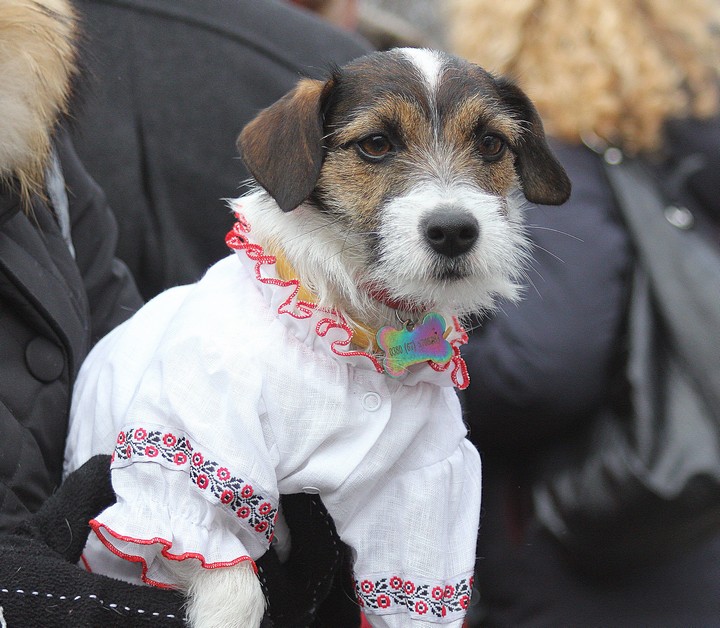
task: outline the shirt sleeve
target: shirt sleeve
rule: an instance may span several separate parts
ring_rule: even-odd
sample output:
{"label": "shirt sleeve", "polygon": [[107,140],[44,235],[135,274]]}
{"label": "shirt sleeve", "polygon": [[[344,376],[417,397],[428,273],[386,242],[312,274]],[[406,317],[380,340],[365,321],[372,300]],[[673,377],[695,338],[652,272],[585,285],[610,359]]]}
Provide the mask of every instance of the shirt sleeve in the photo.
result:
{"label": "shirt sleeve", "polygon": [[[237,293],[225,289],[225,280],[208,288],[198,284],[166,291],[96,345],[82,368],[75,391],[66,454],[66,471],[70,471],[96,453],[112,453],[112,482],[118,501],[95,518],[85,560],[91,570],[131,581],[139,579],[157,586],[175,586],[171,561],[196,560],[205,568],[224,567],[258,558],[269,548],[280,501],[274,471],[260,420],[262,371],[253,361],[240,361],[248,333],[237,322]],[[198,332],[197,320],[203,320],[211,333]]]}
{"label": "shirt sleeve", "polygon": [[479,454],[467,440],[463,440],[458,448],[447,458],[423,468],[405,470],[376,485],[371,494],[362,496],[361,515],[340,523],[339,531],[344,541],[352,547],[356,556],[354,567],[357,598],[373,627],[392,628],[411,625],[415,628],[435,628],[439,625],[461,627],[471,597],[481,492],[481,472]]}
{"label": "shirt sleeve", "polygon": [[266,551],[271,540],[278,510],[277,496],[266,492],[248,479],[237,474],[232,467],[181,431],[144,425],[124,428],[118,436],[112,464],[112,480],[118,501],[91,521],[93,532],[84,554],[88,568],[121,578],[132,582],[138,577],[147,584],[168,588],[176,586],[177,575],[172,568],[172,561],[196,560],[205,568],[229,567],[244,561],[252,562]]}

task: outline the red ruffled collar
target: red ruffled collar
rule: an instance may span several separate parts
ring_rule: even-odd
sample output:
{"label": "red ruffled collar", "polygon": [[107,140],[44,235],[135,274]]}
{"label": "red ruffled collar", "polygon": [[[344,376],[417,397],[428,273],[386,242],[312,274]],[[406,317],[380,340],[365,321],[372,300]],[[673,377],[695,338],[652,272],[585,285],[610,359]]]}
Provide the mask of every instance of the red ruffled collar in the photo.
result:
{"label": "red ruffled collar", "polygon": [[[313,319],[315,323],[314,332],[319,338],[329,339],[329,350],[337,356],[357,360],[361,363],[369,364],[379,373],[385,373],[382,355],[359,350],[353,347],[352,340],[355,332],[340,312],[320,307],[310,299],[306,298],[307,292],[302,288],[298,279],[281,279],[275,269],[276,257],[266,253],[263,246],[250,240],[251,226],[241,212],[241,202],[235,201],[234,205],[236,221],[225,239],[227,246],[238,254],[243,254],[253,265],[255,278],[263,286],[288,289],[276,305],[278,315],[290,317],[293,321],[303,321]],[[451,384],[462,391],[470,384],[466,364],[461,356],[459,347],[468,342],[468,336],[455,316],[453,320],[453,330],[448,338],[453,350],[453,354],[450,360],[444,364],[429,362],[419,366],[424,370],[425,364],[437,373],[449,373]],[[400,380],[414,379],[418,376],[417,367],[411,367],[411,373],[401,376]]]}

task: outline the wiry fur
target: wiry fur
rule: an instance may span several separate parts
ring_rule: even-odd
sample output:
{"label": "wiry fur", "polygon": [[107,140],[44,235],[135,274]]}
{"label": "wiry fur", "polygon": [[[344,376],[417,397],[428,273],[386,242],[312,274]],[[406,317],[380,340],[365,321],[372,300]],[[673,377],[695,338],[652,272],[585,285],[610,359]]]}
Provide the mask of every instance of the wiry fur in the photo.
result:
{"label": "wiry fur", "polygon": [[[256,238],[272,253],[282,253],[321,306],[335,309],[357,325],[369,330],[418,315],[415,309],[432,309],[450,317],[490,309],[497,298],[517,299],[527,252],[522,216],[523,192],[535,202],[560,203],[568,196],[570,184],[545,145],[541,124],[531,105],[514,86],[491,77],[480,68],[434,51],[396,50],[382,56],[370,55],[339,71],[328,81],[302,81],[298,89],[262,114],[242,132],[239,145],[248,167],[265,189],[255,193],[253,202],[242,203]],[[430,248],[421,228],[422,221],[450,206],[476,221],[481,231],[477,246],[450,261]],[[385,163],[369,164],[360,159],[353,147],[359,139],[374,133],[397,134],[403,149]],[[503,135],[511,148],[495,163],[484,162],[476,153],[474,141],[478,129]],[[370,287],[410,306],[412,311],[396,311],[371,296]]]}
{"label": "wiry fur", "polygon": [[[261,187],[240,202],[255,239],[268,253],[285,258],[320,306],[338,311],[356,328],[372,330],[433,311],[449,317],[491,308],[497,298],[516,299],[527,253],[521,207],[525,199],[546,204],[563,203],[569,194],[569,181],[545,143],[542,125],[531,103],[516,87],[458,59],[428,51],[399,50],[367,56],[335,72],[328,81],[302,81],[296,89],[261,114],[243,130],[238,142],[244,161]],[[265,603],[249,564],[208,571],[194,564],[178,564],[189,600],[188,617],[194,628],[258,627]],[[428,224],[448,214],[457,217],[460,224],[478,227],[469,247],[455,242],[449,251],[434,244]],[[380,135],[391,138],[395,149],[388,158],[370,159],[360,150],[364,139]],[[488,136],[503,138],[505,148],[488,160],[477,143]]]}
{"label": "wiry fur", "polygon": [[[279,213],[273,201],[263,192],[256,193],[263,198],[259,203],[244,203],[243,210],[253,227],[253,235],[272,252],[281,252],[289,260],[305,287],[315,295],[320,306],[339,310],[349,322],[367,328],[397,323],[397,317],[413,318],[417,313],[397,312],[371,297],[364,286],[384,286],[396,299],[425,304],[448,317],[489,310],[498,298],[513,300],[519,297],[528,248],[522,217],[523,198],[518,194],[513,194],[502,211],[497,199],[466,186],[458,185],[453,189],[427,186],[389,202],[379,228],[384,233],[378,263],[368,266],[365,234],[348,231],[345,222],[330,213],[320,212],[307,202],[288,214]],[[484,243],[465,263],[469,270],[465,278],[450,282],[434,279],[433,274],[433,256],[419,237],[416,223],[420,207],[432,208],[441,200],[451,199],[451,193],[462,199],[482,224]]]}
{"label": "wiry fur", "polygon": [[250,562],[243,562],[230,567],[211,569],[204,568],[196,561],[191,559],[175,563],[175,569],[179,576],[180,584],[187,597],[186,617],[190,625],[196,628],[252,628],[260,625],[265,611],[266,603],[259,581]]}
{"label": "wiry fur", "polygon": [[50,151],[53,129],[59,115],[65,111],[69,96],[71,80],[75,71],[75,52],[76,20],[69,3],[64,0],[3,0],[0,12],[0,75],[2,79],[0,96],[0,179],[17,178],[22,196],[25,201],[42,187],[45,166]]}

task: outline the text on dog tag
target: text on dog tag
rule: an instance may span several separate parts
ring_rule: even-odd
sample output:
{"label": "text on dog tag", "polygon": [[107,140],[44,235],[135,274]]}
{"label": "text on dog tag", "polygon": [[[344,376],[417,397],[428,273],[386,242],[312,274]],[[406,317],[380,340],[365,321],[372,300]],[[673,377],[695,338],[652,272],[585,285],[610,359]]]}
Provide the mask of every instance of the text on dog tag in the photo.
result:
{"label": "text on dog tag", "polygon": [[409,366],[427,361],[431,361],[441,364],[448,362],[453,354],[452,346],[445,338],[446,323],[443,317],[436,313],[429,313],[424,318],[422,322],[412,327],[407,326],[399,330],[389,326],[381,328],[377,333],[376,337],[378,345],[384,353],[384,365],[386,373],[391,376],[397,377],[403,374]]}

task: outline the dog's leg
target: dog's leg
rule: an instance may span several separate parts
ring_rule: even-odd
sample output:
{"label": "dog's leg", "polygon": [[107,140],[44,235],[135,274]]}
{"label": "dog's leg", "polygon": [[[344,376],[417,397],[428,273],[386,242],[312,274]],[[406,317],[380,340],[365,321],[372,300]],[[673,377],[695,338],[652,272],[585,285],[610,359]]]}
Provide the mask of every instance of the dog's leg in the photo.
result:
{"label": "dog's leg", "polygon": [[191,628],[259,628],[266,606],[266,601],[251,562],[243,562],[231,567],[209,569],[203,568],[194,561],[185,561],[180,565],[181,585],[187,596],[187,619]]}

